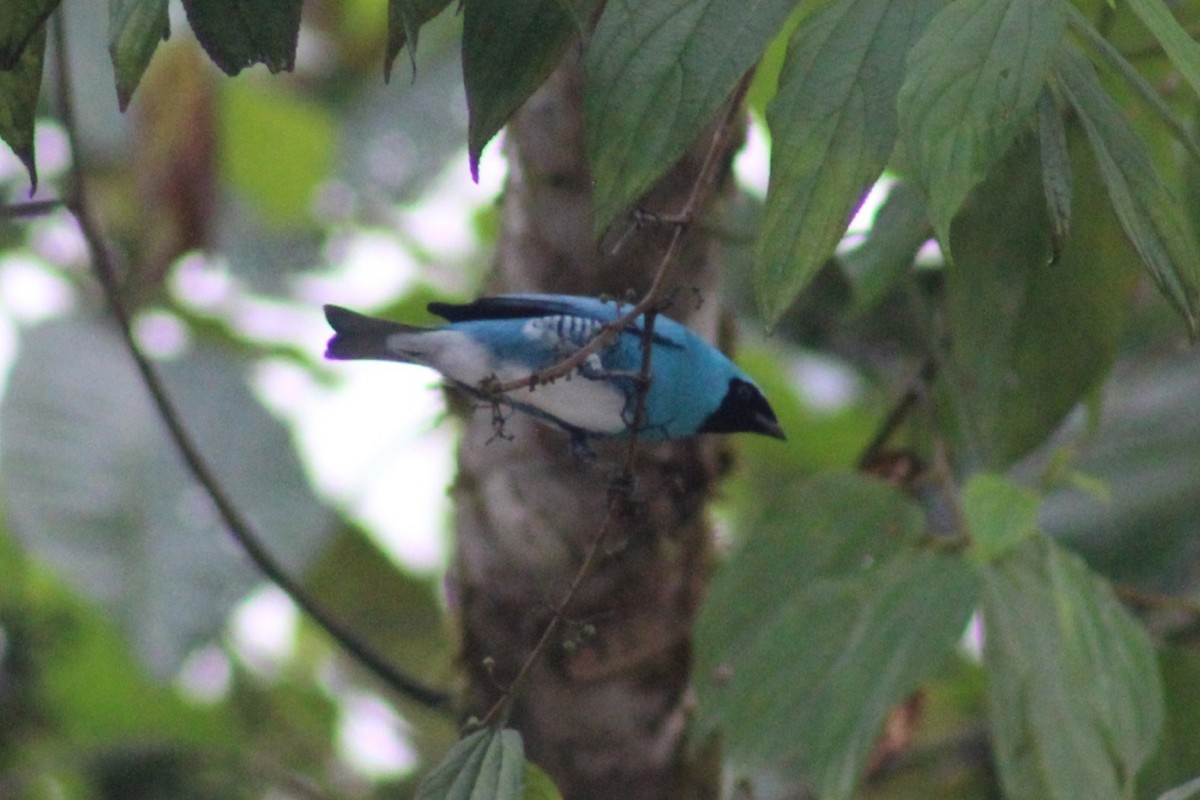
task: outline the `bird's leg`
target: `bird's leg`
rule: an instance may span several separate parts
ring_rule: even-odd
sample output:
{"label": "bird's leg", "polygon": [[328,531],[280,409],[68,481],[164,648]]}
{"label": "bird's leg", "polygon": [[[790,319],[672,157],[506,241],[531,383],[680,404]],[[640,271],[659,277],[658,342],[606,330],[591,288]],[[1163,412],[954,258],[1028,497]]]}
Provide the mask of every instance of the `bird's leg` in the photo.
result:
{"label": "bird's leg", "polygon": [[492,420],[493,436],[486,441],[489,444],[497,439],[513,441],[513,435],[506,432],[505,427],[506,421],[513,411],[512,406],[508,407],[506,414],[504,407],[506,405],[498,395],[490,400],[490,404],[492,416]]}
{"label": "bird's leg", "polygon": [[596,460],[597,455],[591,447],[586,434],[582,431],[577,429],[570,429],[570,449],[572,456],[578,460],[590,462]]}

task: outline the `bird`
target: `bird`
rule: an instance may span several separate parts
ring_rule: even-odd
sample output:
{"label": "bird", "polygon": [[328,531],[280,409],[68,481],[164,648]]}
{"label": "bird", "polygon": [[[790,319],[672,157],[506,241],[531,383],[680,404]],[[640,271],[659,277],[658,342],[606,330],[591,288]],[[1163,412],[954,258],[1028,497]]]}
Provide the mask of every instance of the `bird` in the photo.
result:
{"label": "bird", "polygon": [[[583,359],[571,373],[546,383],[535,376],[570,357],[632,308],[628,303],[566,294],[508,294],[482,297],[467,303],[430,302],[426,308],[447,323],[426,328],[372,317],[333,304],[323,308],[334,334],[327,344],[326,357],[335,360],[382,360],[423,365],[439,372],[447,382],[479,400],[491,403],[500,426],[504,417],[498,409],[513,409],[568,433],[574,454],[592,458],[591,439],[627,438],[636,430],[639,440],[658,442],[707,433],[756,433],[782,440],[787,439],[767,398],[751,378],[719,350],[679,322],[657,314],[653,320],[648,383],[642,377],[645,314],[627,323],[613,341]],[[639,391],[645,391],[640,422],[637,410]],[[501,392],[496,389],[522,381],[526,384]]]}

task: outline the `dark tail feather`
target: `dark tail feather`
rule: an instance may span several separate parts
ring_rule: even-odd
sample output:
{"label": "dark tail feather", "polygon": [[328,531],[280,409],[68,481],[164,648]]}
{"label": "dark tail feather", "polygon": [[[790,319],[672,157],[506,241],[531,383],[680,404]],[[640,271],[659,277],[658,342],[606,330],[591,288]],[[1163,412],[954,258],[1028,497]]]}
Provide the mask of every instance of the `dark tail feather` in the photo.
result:
{"label": "dark tail feather", "polygon": [[340,360],[363,359],[405,360],[388,347],[388,337],[395,333],[417,332],[425,329],[370,317],[335,305],[325,305],[324,310],[327,321],[336,333],[328,342],[325,358]]}

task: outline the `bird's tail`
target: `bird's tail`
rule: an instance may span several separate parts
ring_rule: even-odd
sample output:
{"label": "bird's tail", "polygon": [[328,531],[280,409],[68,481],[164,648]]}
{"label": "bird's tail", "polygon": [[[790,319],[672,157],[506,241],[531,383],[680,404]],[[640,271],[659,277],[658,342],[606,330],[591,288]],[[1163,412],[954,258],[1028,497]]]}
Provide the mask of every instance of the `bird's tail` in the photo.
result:
{"label": "bird's tail", "polygon": [[325,305],[324,310],[326,319],[336,333],[328,342],[325,356],[330,359],[343,360],[363,359],[406,360],[394,346],[389,346],[389,338],[396,334],[419,333],[426,329],[400,323],[369,317],[336,305]]}

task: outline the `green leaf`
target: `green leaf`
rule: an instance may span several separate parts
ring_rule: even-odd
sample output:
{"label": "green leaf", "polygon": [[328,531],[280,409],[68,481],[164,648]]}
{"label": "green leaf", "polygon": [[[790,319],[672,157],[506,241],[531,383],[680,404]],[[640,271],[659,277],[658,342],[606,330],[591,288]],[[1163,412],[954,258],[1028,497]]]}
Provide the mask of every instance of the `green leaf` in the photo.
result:
{"label": "green leaf", "polygon": [[0,6],[0,71],[7,71],[15,68],[35,36],[41,36],[44,43],[44,24],[48,17],[58,7],[60,0],[5,0]]}
{"label": "green leaf", "polygon": [[717,574],[697,624],[698,726],[703,731],[720,725],[727,754],[740,768],[750,770],[799,758],[823,797],[848,797],[866,762],[887,712],[939,668],[960,637],[979,592],[975,570],[963,558],[918,551],[912,545],[924,532],[924,520],[914,503],[882,484],[849,474],[826,474],[777,498],[741,548]]}
{"label": "green leaf", "polygon": [[969,192],[1005,153],[1018,132],[1027,127],[1067,22],[1063,0],[955,0],[936,14],[908,58],[908,73],[899,95],[899,120],[901,136],[917,175],[929,198],[929,210],[939,240],[948,246],[951,222]]}
{"label": "green leaf", "polygon": [[644,0],[607,3],[589,44],[586,58],[585,121],[588,155],[595,183],[594,200],[596,229],[601,230],[630,205],[694,143],[787,18],[796,0]]}
{"label": "green leaf", "polygon": [[550,778],[542,769],[532,762],[526,761],[524,765],[524,787],[521,796],[521,800],[562,800],[562,796],[557,787]]}
{"label": "green leaf", "polygon": [[597,0],[511,0],[502,4],[489,0],[469,0],[465,3],[462,53],[464,81],[469,113],[468,153],[472,177],[478,181],[478,161],[485,146],[561,61],[566,49],[580,31],[579,20],[590,18]]}
{"label": "green leaf", "polygon": [[217,66],[230,75],[237,75],[243,68],[262,62],[273,73],[293,68],[301,15],[302,0],[182,0],[189,22],[198,40]]}
{"label": "green leaf", "polygon": [[0,71],[0,138],[9,146],[24,165],[29,173],[32,191],[37,189],[37,174],[35,152],[35,123],[37,102],[41,84],[46,36],[45,25],[35,30],[21,54],[15,67],[7,71]]}
{"label": "green leaf", "polygon": [[[942,386],[958,419],[966,457],[993,469],[1003,469],[1043,442],[1109,370],[1121,335],[1137,268],[1104,201],[1095,168],[1084,160],[1075,171],[1075,228],[1057,262],[1050,263],[1050,235],[1038,165],[1040,156],[1026,136],[976,190],[952,227],[951,238],[956,255],[946,272],[947,319],[951,343]],[[1070,152],[1077,159],[1087,159],[1086,149],[1076,137]]]}
{"label": "green leaf", "polygon": [[1035,492],[1020,486],[997,474],[981,473],[972,476],[964,487],[961,500],[962,510],[971,539],[971,551],[982,562],[989,562],[1007,553],[1027,538],[1037,534],[1037,518],[1042,498]]}
{"label": "green leaf", "polygon": [[1152,643],[1143,626],[1127,612],[1105,583],[1091,574],[1081,560],[1044,537],[1036,537],[986,568],[983,598],[985,633],[984,657],[989,679],[990,718],[998,769],[1008,797],[1052,800],[1131,797],[1135,777],[1157,745],[1164,714],[1159,674]]}
{"label": "green leaf", "polygon": [[[191,649],[220,632],[231,609],[262,578],[233,544],[207,498],[185,472],[114,329],[99,319],[68,317],[24,332],[0,411],[0,435],[5,449],[4,496],[15,534],[23,546],[106,609],[154,677],[170,679]],[[242,513],[256,525],[267,549],[293,574],[304,569],[324,543],[330,516],[313,496],[287,430],[260,405],[245,384],[242,362],[225,351],[201,348],[161,367],[185,424],[208,455],[212,469]]]}
{"label": "green leaf", "polygon": [[389,81],[394,63],[401,49],[408,45],[411,65],[415,76],[416,66],[415,57],[420,27],[437,15],[449,4],[450,0],[388,0],[388,37],[385,55],[384,70],[385,82]]}
{"label": "green leaf", "polygon": [[109,53],[114,67],[119,106],[122,111],[126,109],[160,41],[168,38],[170,30],[167,9],[167,0],[109,0],[109,14],[110,36]]}
{"label": "green leaf", "polygon": [[905,57],[941,4],[942,0],[838,0],[817,10],[797,29],[781,72],[777,91],[766,112],[772,136],[771,181],[756,247],[756,286],[759,303],[768,324],[774,324],[836,247],[859,204],[881,172],[893,150],[897,134],[896,100],[904,74]]}
{"label": "green leaf", "polygon": [[1162,46],[1168,57],[1196,93],[1200,94],[1200,46],[1175,18],[1170,10],[1162,0],[1129,0],[1129,5]]}
{"label": "green leaf", "polygon": [[1066,125],[1055,93],[1047,87],[1038,101],[1038,120],[1039,150],[1044,198],[1049,215],[1053,260],[1057,260],[1065,245],[1071,226],[1071,166],[1067,143]]}
{"label": "green leaf", "polygon": [[1103,89],[1090,65],[1072,49],[1063,48],[1057,63],[1057,73],[1064,93],[1077,113],[1099,165],[1111,203],[1122,228],[1164,295],[1182,314],[1194,336],[1200,329],[1200,251],[1183,215],[1181,204],[1157,174],[1143,143],[1112,97]]}
{"label": "green leaf", "polygon": [[298,225],[308,220],[314,191],[329,177],[333,169],[337,130],[335,122],[326,107],[284,92],[272,86],[250,81],[229,81],[220,86],[221,174],[232,187],[254,203],[268,221],[278,226]]}
{"label": "green leaf", "polygon": [[478,800],[483,797],[492,800],[521,800],[526,763],[520,733],[511,729],[499,729],[488,727],[466,736],[453,747],[440,764],[433,768],[422,781],[416,795],[416,800]]}
{"label": "green leaf", "polygon": [[922,193],[907,181],[898,181],[893,184],[880,208],[863,244],[839,258],[839,264],[852,289],[851,317],[860,315],[874,308],[912,265],[919,251],[932,234]]}

